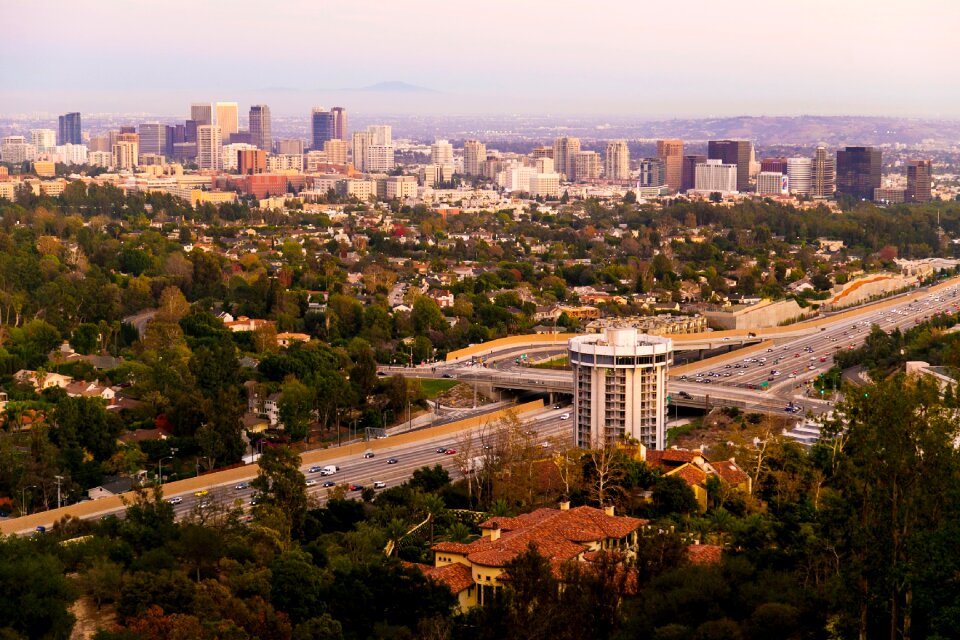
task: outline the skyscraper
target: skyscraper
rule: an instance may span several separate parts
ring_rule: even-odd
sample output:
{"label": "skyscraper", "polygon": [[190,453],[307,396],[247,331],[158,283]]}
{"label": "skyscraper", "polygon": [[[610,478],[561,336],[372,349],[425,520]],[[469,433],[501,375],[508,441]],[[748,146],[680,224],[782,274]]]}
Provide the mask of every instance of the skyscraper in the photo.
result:
{"label": "skyscraper", "polygon": [[31,138],[31,142],[36,148],[37,153],[46,153],[52,150],[57,144],[57,132],[52,129],[47,129],[30,129]]}
{"label": "skyscraper", "polygon": [[638,182],[641,187],[660,187],[665,185],[665,180],[666,168],[664,160],[657,158],[654,159],[649,158],[640,160],[638,170],[639,168]]}
{"label": "skyscraper", "polygon": [[338,140],[347,141],[348,130],[347,117],[347,112],[345,108],[341,107],[332,107],[330,112],[333,118],[333,138]]}
{"label": "skyscraper", "polygon": [[304,151],[304,145],[303,140],[297,139],[282,139],[278,141],[278,154],[285,155],[302,155]]}
{"label": "skyscraper", "polygon": [[446,139],[438,139],[431,147],[431,164],[442,166],[453,166],[453,147]]}
{"label": "skyscraper", "polygon": [[705,155],[684,155],[682,163],[682,168],[681,191],[688,191],[695,188],[696,165],[705,163],[707,159]]}
{"label": "skyscraper", "polygon": [[352,136],[353,158],[353,164],[360,171],[371,173],[378,173],[387,172],[393,169],[395,165],[394,156],[394,148],[392,142],[392,131],[390,125],[370,125],[366,131],[354,132]]}
{"label": "skyscraper", "polygon": [[197,127],[197,163],[200,169],[222,169],[222,133],[219,127],[214,125],[202,125]]}
{"label": "skyscraper", "polygon": [[57,145],[70,144],[82,144],[81,115],[79,112],[72,112],[58,117],[58,132]]}
{"label": "skyscraper", "polygon": [[349,144],[342,140],[334,139],[329,140],[324,143],[323,151],[327,162],[332,164],[347,165],[348,151]]}
{"label": "skyscraper", "polygon": [[880,150],[872,147],[848,147],[837,151],[837,192],[860,199],[873,200],[875,189],[881,187],[882,154]]}
{"label": "skyscraper", "polygon": [[467,175],[480,175],[482,172],[482,164],[486,159],[486,149],[485,144],[477,140],[466,140],[464,144],[464,173]]}
{"label": "skyscraper", "polygon": [[906,198],[908,202],[929,202],[932,198],[932,164],[930,160],[913,160],[908,163],[907,170],[907,189]]}
{"label": "skyscraper", "polygon": [[565,179],[572,180],[575,174],[575,159],[576,155],[580,150],[580,142],[579,138],[571,137],[562,137],[555,140],[553,157],[556,171],[562,175]]}
{"label": "skyscraper", "polygon": [[269,107],[266,105],[252,105],[249,111],[249,130],[251,138],[251,143],[255,145],[260,149],[268,152],[272,150],[271,116]]}
{"label": "skyscraper", "polygon": [[335,118],[333,114],[322,107],[314,107],[311,113],[311,143],[310,148],[314,150],[322,150],[325,142],[335,138]]}
{"label": "skyscraper", "polygon": [[736,190],[742,192],[747,191],[749,187],[750,171],[750,166],[753,154],[753,142],[741,140],[708,141],[708,160],[720,160],[725,164],[737,165],[737,181]]}
{"label": "skyscraper", "polygon": [[149,154],[166,155],[167,148],[166,125],[156,122],[139,124],[139,152],[143,154]]}
{"label": "skyscraper", "polygon": [[736,192],[739,168],[736,164],[724,163],[720,160],[708,159],[705,163],[697,164],[695,172],[695,191],[712,193],[717,192],[723,194]]}
{"label": "skyscraper", "polygon": [[191,106],[191,120],[196,122],[197,126],[214,124],[213,121],[213,108],[211,103],[193,103]]}
{"label": "skyscraper", "polygon": [[817,199],[832,198],[835,189],[836,175],[835,164],[834,159],[824,146],[817,146],[813,160],[811,174],[811,179],[810,196]]}
{"label": "skyscraper", "polygon": [[794,157],[787,159],[786,165],[786,173],[789,178],[789,186],[790,192],[804,196],[810,196],[812,177],[812,168],[813,162],[810,158],[804,157]]}
{"label": "skyscraper", "polygon": [[630,176],[630,158],[628,145],[625,140],[612,140],[607,142],[604,154],[604,177],[609,180],[627,180]]}
{"label": "skyscraper", "polygon": [[216,126],[219,127],[221,135],[221,143],[229,141],[231,135],[239,131],[238,112],[238,104],[235,102],[216,102]]}
{"label": "skyscraper", "polygon": [[657,157],[664,161],[666,185],[673,191],[680,191],[683,186],[683,141],[678,139],[657,140]]}
{"label": "skyscraper", "polygon": [[595,180],[600,177],[601,169],[601,159],[599,153],[592,151],[580,151],[573,155],[573,162],[574,166],[572,179],[578,181]]}

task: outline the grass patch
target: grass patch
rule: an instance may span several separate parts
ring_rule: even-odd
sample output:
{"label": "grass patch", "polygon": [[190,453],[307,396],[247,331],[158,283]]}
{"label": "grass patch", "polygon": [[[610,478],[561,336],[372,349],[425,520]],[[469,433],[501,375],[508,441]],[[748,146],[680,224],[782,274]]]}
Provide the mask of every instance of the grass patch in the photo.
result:
{"label": "grass patch", "polygon": [[543,369],[569,369],[569,355],[562,355],[544,362],[531,365],[532,368]]}
{"label": "grass patch", "polygon": [[673,446],[677,440],[686,436],[697,430],[701,427],[701,421],[699,420],[694,420],[686,424],[671,428],[666,432],[667,443],[667,447]]}
{"label": "grass patch", "polygon": [[422,388],[427,399],[433,399],[445,393],[458,384],[457,380],[447,379],[421,379],[420,382]]}

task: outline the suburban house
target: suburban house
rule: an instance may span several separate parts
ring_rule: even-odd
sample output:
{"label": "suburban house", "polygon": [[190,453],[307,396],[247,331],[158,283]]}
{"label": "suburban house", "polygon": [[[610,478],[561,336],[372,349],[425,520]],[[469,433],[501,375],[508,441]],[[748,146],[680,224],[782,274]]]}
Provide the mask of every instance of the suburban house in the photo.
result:
{"label": "suburban house", "polygon": [[457,597],[460,609],[465,610],[489,601],[501,586],[507,564],[534,543],[542,554],[556,567],[567,561],[587,561],[591,553],[608,550],[631,554],[636,548],[639,529],[649,521],[636,518],[614,515],[612,506],[602,509],[586,506],[571,509],[568,503],[562,503],[559,509],[543,508],[515,517],[496,517],[480,524],[483,535],[472,543],[442,542],[434,545],[434,567],[420,567],[424,573],[449,587]]}
{"label": "suburban house", "polygon": [[48,372],[41,373],[33,370],[18,370],[13,377],[18,383],[31,385],[38,391],[53,387],[65,388],[73,381],[72,377],[56,373]]}
{"label": "suburban house", "polygon": [[624,448],[636,459],[644,461],[652,469],[658,469],[666,475],[680,477],[688,484],[693,492],[701,511],[706,511],[708,496],[706,481],[711,476],[715,476],[723,483],[746,493],[752,493],[752,478],[737,465],[734,459],[711,461],[707,460],[701,451],[671,448],[664,450],[647,449],[643,444]]}
{"label": "suburban house", "polygon": [[125,477],[116,477],[110,478],[103,485],[92,488],[88,490],[88,497],[93,500],[122,494],[131,490],[134,484],[134,478]]}

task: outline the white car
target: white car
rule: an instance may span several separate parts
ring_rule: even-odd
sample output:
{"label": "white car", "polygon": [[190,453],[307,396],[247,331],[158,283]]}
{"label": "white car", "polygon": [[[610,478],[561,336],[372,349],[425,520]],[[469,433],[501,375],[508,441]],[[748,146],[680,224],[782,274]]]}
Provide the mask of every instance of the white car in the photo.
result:
{"label": "white car", "polygon": [[563,413],[560,417],[561,420],[567,420],[570,418],[570,414],[568,413]]}
{"label": "white car", "polygon": [[382,489],[386,487],[386,483],[383,481],[374,481],[373,484],[373,488],[376,489]]}
{"label": "white car", "polygon": [[305,485],[308,487],[314,486],[318,484],[318,481],[314,479],[311,479],[306,481]]}
{"label": "white car", "polygon": [[182,503],[183,502],[183,498],[178,496],[177,497],[173,497],[168,500],[169,503],[173,505],[177,505]]}

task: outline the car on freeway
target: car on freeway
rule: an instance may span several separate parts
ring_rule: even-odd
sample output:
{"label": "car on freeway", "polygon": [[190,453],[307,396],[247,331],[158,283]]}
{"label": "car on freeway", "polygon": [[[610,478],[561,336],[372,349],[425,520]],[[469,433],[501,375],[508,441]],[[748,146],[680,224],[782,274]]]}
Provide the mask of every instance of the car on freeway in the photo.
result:
{"label": "car on freeway", "polygon": [[309,473],[318,473],[322,471],[322,467],[318,465],[313,465],[315,466],[311,466],[308,470]]}
{"label": "car on freeway", "polygon": [[444,454],[447,452],[447,448],[443,447],[438,447],[435,451],[435,453],[440,454]]}
{"label": "car on freeway", "polygon": [[250,499],[249,504],[252,506],[256,506],[259,502],[260,501],[259,496],[255,496]]}
{"label": "car on freeway", "polygon": [[552,408],[556,410],[561,408],[561,405],[559,404],[554,404]]}
{"label": "car on freeway", "polygon": [[179,496],[178,496],[168,499],[168,503],[175,505],[181,504],[183,502],[183,498]]}
{"label": "car on freeway", "polygon": [[562,413],[560,417],[561,420],[567,420],[570,418],[570,414],[568,413]]}
{"label": "car on freeway", "polygon": [[458,452],[456,451],[458,450],[449,448],[445,450],[445,455],[454,455]]}
{"label": "car on freeway", "polygon": [[318,484],[318,481],[314,479],[311,479],[306,481],[305,485],[308,487],[314,486]]}
{"label": "car on freeway", "polygon": [[373,488],[376,489],[381,489],[386,488],[386,483],[383,481],[374,481],[373,484]]}
{"label": "car on freeway", "polygon": [[449,379],[454,377],[449,373],[445,373],[441,375],[443,376],[441,377]]}
{"label": "car on freeway", "polygon": [[209,491],[205,489],[202,489],[195,492],[194,491],[194,496],[199,497],[203,497],[208,495]]}
{"label": "car on freeway", "polygon": [[244,490],[248,488],[249,484],[245,482],[241,482],[234,486],[234,489],[239,491],[240,490]]}
{"label": "car on freeway", "polygon": [[399,462],[397,458],[393,457],[392,457],[387,460],[387,464],[390,465],[396,464]]}
{"label": "car on freeway", "polygon": [[212,508],[213,504],[210,500],[205,500],[198,503],[197,508],[200,509],[207,509]]}
{"label": "car on freeway", "polygon": [[363,454],[363,458],[366,459],[370,459],[375,457],[375,456],[374,452],[370,451],[368,451]]}
{"label": "car on freeway", "polygon": [[361,491],[364,489],[364,485],[358,484],[350,484],[349,486],[349,490],[352,491]]}
{"label": "car on freeway", "polygon": [[331,480],[330,480],[323,482],[322,486],[326,488],[332,487],[336,486],[336,482]]}

